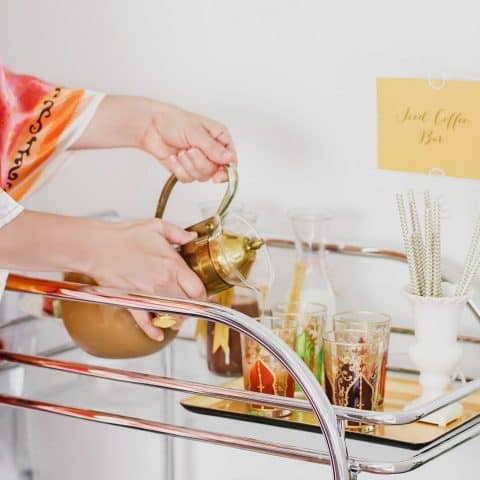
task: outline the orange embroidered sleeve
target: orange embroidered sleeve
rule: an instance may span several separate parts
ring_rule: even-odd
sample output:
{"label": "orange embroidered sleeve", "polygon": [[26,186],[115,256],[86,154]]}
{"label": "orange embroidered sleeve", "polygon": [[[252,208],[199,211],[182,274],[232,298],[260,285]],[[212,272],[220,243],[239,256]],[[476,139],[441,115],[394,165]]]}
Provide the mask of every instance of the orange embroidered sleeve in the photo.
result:
{"label": "orange embroidered sleeve", "polygon": [[103,97],[103,94],[81,89],[69,89],[54,86],[37,78],[13,73],[0,63],[0,187],[14,199],[19,200],[29,193],[55,157],[69,148],[87,127]]}

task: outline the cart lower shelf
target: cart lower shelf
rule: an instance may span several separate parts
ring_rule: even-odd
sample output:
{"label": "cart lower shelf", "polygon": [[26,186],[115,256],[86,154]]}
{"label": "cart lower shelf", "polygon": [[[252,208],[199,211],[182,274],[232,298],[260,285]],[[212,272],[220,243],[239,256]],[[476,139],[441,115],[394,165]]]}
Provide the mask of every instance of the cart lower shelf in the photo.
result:
{"label": "cart lower shelf", "polygon": [[[475,421],[480,415],[480,393],[476,393],[466,398],[462,403],[464,408],[463,417],[450,423],[445,428],[422,422],[417,422],[405,425],[376,425],[371,432],[360,432],[347,428],[347,437],[396,446],[415,450],[423,448],[458,429],[462,428]],[[277,418],[262,416],[251,409],[248,403],[230,400],[220,400],[216,398],[207,396],[190,396],[182,401],[181,405],[188,410],[197,413],[258,423],[312,432],[320,432],[319,424],[313,413],[296,411],[285,417]],[[420,395],[420,387],[417,381],[412,379],[393,376],[387,377],[385,402],[382,408],[386,411],[400,411],[410,402]],[[243,389],[243,378],[237,378],[226,383],[225,387],[237,389]]]}

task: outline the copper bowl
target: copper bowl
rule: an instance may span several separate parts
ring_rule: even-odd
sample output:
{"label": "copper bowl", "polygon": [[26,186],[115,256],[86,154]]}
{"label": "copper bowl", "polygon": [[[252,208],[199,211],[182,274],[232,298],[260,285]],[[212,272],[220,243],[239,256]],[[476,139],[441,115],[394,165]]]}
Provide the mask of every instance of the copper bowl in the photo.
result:
{"label": "copper bowl", "polygon": [[[168,345],[176,336],[178,331],[170,328],[164,329],[164,340],[156,341],[147,336],[136,323],[131,313],[125,308],[105,306],[94,304],[66,301],[61,301],[61,309],[63,321],[66,329],[73,340],[77,345],[89,354],[99,357],[116,359],[141,357],[157,352]],[[97,285],[93,278],[85,275],[74,273],[65,273],[64,280],[92,285]]]}

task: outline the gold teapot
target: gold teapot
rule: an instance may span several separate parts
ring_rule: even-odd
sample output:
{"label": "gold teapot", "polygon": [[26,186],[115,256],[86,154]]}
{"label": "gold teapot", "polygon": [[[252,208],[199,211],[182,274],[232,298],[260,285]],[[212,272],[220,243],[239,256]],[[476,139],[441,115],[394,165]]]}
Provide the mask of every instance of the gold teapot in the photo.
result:
{"label": "gold teapot", "polygon": [[[241,217],[234,215],[228,218],[227,210],[237,190],[238,178],[236,167],[232,165],[228,167],[229,180],[227,190],[218,208],[216,215],[191,226],[187,230],[197,232],[197,238],[179,248],[179,253],[204,284],[209,296],[237,285],[247,285],[247,278],[256,258],[257,252],[265,243]],[[175,338],[177,331],[170,328],[164,328],[165,338],[160,342],[151,339],[139,328],[132,315],[127,309],[75,302],[61,301],[61,311],[64,324],[71,337],[81,348],[92,355],[108,358],[133,358],[154,353],[169,344]],[[159,197],[155,217],[162,218],[170,194],[177,181],[176,176],[171,176],[167,181]],[[96,285],[94,278],[73,273],[65,273],[65,280]],[[245,226],[249,227],[248,234],[240,235],[235,230],[245,230]]]}
{"label": "gold teapot", "polygon": [[[197,233],[197,238],[190,242],[180,247],[179,252],[185,261],[203,282],[209,296],[235,286],[246,285],[248,275],[255,261],[257,250],[263,246],[264,242],[247,222],[237,215],[231,215],[227,218],[227,211],[237,190],[238,182],[238,174],[235,166],[229,165],[228,170],[229,177],[228,187],[215,215],[185,229]],[[158,202],[155,217],[162,218],[171,192],[177,181],[176,177],[171,176],[165,185]],[[248,229],[250,235],[237,233],[238,231]]]}

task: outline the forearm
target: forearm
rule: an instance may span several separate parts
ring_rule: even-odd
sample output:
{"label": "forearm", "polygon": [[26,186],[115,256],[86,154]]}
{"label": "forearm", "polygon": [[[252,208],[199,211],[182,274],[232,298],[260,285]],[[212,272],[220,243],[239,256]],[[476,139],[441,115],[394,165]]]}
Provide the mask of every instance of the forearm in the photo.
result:
{"label": "forearm", "polygon": [[84,149],[128,147],[137,148],[140,144],[148,122],[150,118],[151,101],[142,97],[115,95],[107,95],[103,100],[91,122],[78,140],[71,146],[71,150]]}
{"label": "forearm", "polygon": [[94,238],[93,231],[99,223],[92,220],[29,211],[25,211],[9,224],[0,229],[0,268],[30,271],[74,271],[88,274],[92,267],[91,253],[93,249]]}

